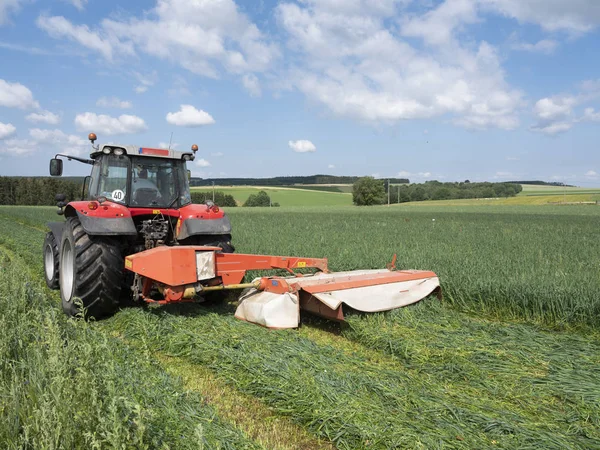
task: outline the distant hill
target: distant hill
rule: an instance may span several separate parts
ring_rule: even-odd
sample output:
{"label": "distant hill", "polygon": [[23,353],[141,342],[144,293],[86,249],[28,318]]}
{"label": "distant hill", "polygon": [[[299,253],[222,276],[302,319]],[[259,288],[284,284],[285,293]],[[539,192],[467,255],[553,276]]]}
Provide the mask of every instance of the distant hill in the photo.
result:
{"label": "distant hill", "polygon": [[[192,177],[190,182],[191,186],[210,186],[214,183],[221,186],[225,185],[236,186],[291,186],[297,184],[352,184],[361,177],[355,176],[337,176],[317,174],[310,176],[288,176],[265,178],[207,178],[207,179]],[[397,184],[406,184],[410,181],[405,178],[390,178],[390,183]]]}
{"label": "distant hill", "polygon": [[569,187],[574,187],[573,185],[569,185],[561,182],[548,182],[536,180],[532,181],[508,181],[508,183],[512,183],[524,185],[535,185],[548,186]]}

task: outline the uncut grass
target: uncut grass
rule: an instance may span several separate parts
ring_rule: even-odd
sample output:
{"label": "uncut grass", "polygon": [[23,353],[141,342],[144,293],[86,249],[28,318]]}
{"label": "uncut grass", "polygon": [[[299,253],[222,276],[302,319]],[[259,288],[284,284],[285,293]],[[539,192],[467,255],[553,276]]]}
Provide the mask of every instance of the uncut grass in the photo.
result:
{"label": "uncut grass", "polygon": [[464,311],[507,319],[516,319],[553,325],[557,327],[584,325],[592,327],[600,327],[600,267],[597,256],[600,252],[600,229],[597,225],[600,209],[573,207],[570,215],[558,206],[534,212],[527,208],[504,209],[478,208],[476,212],[453,212],[452,208],[423,210],[386,208],[360,209],[333,209],[326,211],[233,211],[234,243],[240,252],[328,257],[331,270],[347,270],[384,267],[397,252],[399,268],[433,269],[440,277],[446,301]]}
{"label": "uncut grass", "polygon": [[[534,446],[561,448],[591,448],[598,442],[587,423],[561,400],[552,404],[536,392],[523,400],[523,393],[519,392],[523,406],[509,401],[506,396],[490,394],[478,385],[481,372],[473,371],[473,367],[462,367],[464,376],[471,377],[468,383],[459,383],[460,376],[443,380],[431,376],[437,371],[448,373],[443,361],[433,359],[428,376],[422,376],[423,369],[407,364],[401,368],[373,363],[371,358],[360,357],[319,345],[288,332],[274,333],[215,314],[202,314],[196,317],[177,317],[159,310],[152,313],[141,311],[128,311],[121,313],[111,322],[105,322],[100,326],[115,326],[151,348],[169,352],[208,366],[227,381],[243,391],[257,396],[280,412],[290,415],[317,434],[334,440],[340,447],[353,448],[369,444],[375,448],[385,448],[395,445],[434,447],[441,446],[469,447],[495,445],[508,448]],[[445,311],[435,311],[421,318],[426,324]],[[506,387],[499,381],[497,390],[500,395]],[[436,345],[446,347],[442,335]],[[589,381],[585,371],[579,381]],[[586,390],[593,392],[594,386],[588,384]],[[466,335],[473,326],[466,324]],[[420,335],[410,341],[414,346]],[[537,408],[536,396],[542,398]],[[501,358],[494,363],[503,365]],[[203,311],[193,307],[191,312]],[[460,373],[460,363],[455,371]]]}
{"label": "uncut grass", "polygon": [[238,431],[220,420],[198,395],[185,392],[180,382],[137,353],[89,327],[85,322],[68,320],[49,297],[39,281],[29,275],[29,266],[14,252],[0,247],[0,340],[0,441],[4,449],[35,448],[195,449],[200,448],[240,449],[262,448]]}

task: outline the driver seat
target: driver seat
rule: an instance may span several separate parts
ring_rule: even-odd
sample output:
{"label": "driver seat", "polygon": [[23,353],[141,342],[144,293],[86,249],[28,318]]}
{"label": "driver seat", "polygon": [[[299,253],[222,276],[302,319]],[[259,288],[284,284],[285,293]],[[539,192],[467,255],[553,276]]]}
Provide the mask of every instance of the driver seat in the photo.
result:
{"label": "driver seat", "polygon": [[156,189],[150,188],[139,188],[134,191],[133,198],[133,203],[140,206],[150,206],[153,201],[157,201],[159,197],[159,193]]}

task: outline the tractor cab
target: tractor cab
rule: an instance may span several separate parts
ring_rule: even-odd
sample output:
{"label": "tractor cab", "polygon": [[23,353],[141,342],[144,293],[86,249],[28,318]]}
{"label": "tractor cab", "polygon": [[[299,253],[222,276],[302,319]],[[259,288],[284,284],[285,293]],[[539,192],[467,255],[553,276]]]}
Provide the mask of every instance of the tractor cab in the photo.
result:
{"label": "tractor cab", "polygon": [[190,192],[185,161],[181,160],[143,156],[131,156],[127,154],[118,155],[112,152],[96,156],[91,173],[88,192],[90,201],[103,197],[108,200],[132,207],[165,208],[182,206],[191,203]]}
{"label": "tractor cab", "polygon": [[89,159],[59,154],[50,161],[50,174],[59,177],[62,173],[62,161],[59,156],[93,165],[87,191],[87,200],[113,201],[127,207],[150,208],[177,208],[190,204],[191,200],[186,162],[194,159],[198,146],[192,145],[192,152],[181,152],[176,150],[147,148],[128,145],[113,145],[93,146],[96,136],[93,132],[89,137],[92,142],[92,151]]}

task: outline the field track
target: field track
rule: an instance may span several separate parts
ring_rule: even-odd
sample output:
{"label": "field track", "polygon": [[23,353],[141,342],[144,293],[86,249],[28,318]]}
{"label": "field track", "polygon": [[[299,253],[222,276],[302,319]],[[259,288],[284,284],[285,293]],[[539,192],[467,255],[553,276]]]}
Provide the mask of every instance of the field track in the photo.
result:
{"label": "field track", "polygon": [[[203,405],[240,448],[443,448],[600,448],[600,354],[598,288],[598,268],[593,266],[599,247],[596,210],[584,207],[540,209],[494,209],[426,208],[400,212],[394,208],[355,209],[286,211],[231,211],[238,251],[329,257],[333,270],[382,267],[396,250],[403,267],[428,268],[438,271],[447,296],[444,302],[431,299],[393,313],[350,317],[347,327],[309,318],[298,331],[270,331],[232,319],[232,306],[222,305],[123,310],[111,319],[96,323],[72,322],[57,315],[56,322],[102,336],[109,348],[124,348],[153,369],[162,368],[161,382],[154,387],[157,402],[167,387],[183,394],[186,388],[203,399]],[[15,266],[26,269],[22,280],[41,285],[41,245],[45,220],[56,220],[53,208],[0,208],[0,253]],[[207,449],[222,446],[207,425],[202,431]],[[39,287],[55,306],[45,306],[58,313],[57,296]],[[171,404],[174,415],[179,408],[201,408],[191,400],[189,404]],[[153,424],[146,436],[155,436],[161,425]],[[182,435],[193,440],[194,434],[182,425]],[[169,374],[181,376],[184,384]]]}

